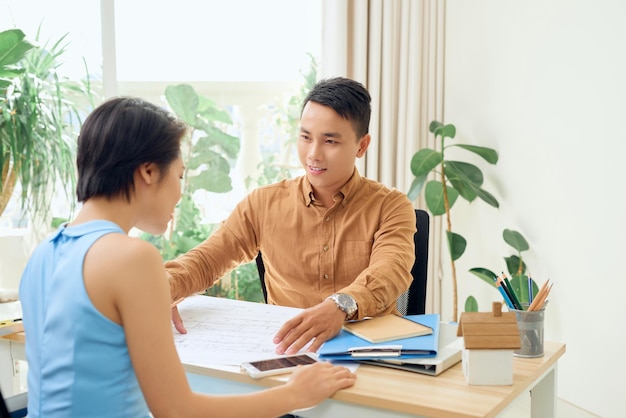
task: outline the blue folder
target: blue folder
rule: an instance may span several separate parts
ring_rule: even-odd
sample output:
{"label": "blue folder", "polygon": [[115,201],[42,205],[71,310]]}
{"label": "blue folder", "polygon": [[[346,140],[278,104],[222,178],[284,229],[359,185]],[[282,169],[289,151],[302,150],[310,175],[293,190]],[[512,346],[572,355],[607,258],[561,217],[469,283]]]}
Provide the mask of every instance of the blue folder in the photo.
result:
{"label": "blue folder", "polygon": [[432,334],[389,341],[384,343],[371,343],[342,329],[338,335],[324,343],[319,350],[319,359],[332,360],[354,360],[399,359],[436,357],[438,348],[440,316],[439,314],[406,315],[405,318],[429,327],[433,330]]}

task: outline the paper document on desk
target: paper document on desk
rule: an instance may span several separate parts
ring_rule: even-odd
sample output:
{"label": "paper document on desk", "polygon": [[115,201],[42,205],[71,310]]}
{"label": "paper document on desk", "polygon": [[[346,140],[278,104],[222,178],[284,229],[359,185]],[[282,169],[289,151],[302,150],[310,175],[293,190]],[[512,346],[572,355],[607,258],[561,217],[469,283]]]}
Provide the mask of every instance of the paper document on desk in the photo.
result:
{"label": "paper document on desk", "polygon": [[197,295],[185,299],[177,306],[188,334],[181,334],[174,329],[174,341],[182,363],[201,366],[214,365],[239,365],[244,361],[258,360],[275,356],[275,345],[272,341],[275,334],[286,321],[299,313],[302,309]]}

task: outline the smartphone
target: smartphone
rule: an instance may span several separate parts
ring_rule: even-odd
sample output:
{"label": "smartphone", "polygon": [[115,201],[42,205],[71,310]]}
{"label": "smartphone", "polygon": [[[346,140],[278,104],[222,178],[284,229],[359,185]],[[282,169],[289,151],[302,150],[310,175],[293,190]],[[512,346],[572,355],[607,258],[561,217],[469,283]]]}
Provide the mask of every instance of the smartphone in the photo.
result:
{"label": "smartphone", "polygon": [[299,365],[305,365],[312,364],[318,361],[317,358],[310,354],[298,354],[294,355],[291,355],[256,361],[246,362],[241,363],[241,368],[253,378],[259,378],[274,375],[289,373]]}

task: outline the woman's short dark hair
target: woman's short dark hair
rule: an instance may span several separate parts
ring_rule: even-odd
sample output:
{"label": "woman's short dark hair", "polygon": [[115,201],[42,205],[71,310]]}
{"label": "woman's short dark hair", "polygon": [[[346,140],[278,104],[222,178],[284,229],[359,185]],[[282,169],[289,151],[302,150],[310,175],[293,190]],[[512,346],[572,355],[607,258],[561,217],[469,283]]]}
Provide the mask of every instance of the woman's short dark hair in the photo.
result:
{"label": "woman's short dark hair", "polygon": [[311,90],[303,101],[301,111],[303,111],[306,104],[310,101],[332,108],[339,115],[352,123],[358,138],[360,138],[369,132],[369,125],[371,114],[371,96],[365,87],[357,81],[341,77],[335,77],[319,81]]}
{"label": "woman's short dark hair", "polygon": [[78,171],[77,198],[80,203],[93,197],[102,196],[108,198],[123,196],[129,201],[134,190],[134,171],[143,163],[151,162],[157,165],[161,173],[166,173],[171,163],[179,157],[181,140],[186,131],[186,125],[162,108],[140,98],[120,97],[108,100],[96,108],[86,119],[79,134],[77,148],[77,165]]}

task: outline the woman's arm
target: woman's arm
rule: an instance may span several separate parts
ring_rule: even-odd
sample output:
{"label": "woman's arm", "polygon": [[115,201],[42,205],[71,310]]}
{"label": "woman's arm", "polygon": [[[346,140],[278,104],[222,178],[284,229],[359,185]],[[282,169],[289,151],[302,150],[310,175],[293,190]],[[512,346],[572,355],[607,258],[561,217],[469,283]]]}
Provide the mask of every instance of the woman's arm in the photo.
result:
{"label": "woman's arm", "polygon": [[227,417],[275,417],[296,409],[312,406],[320,402],[338,390],[354,384],[355,376],[346,369],[322,363],[300,368],[285,385],[245,395],[213,396],[197,394],[191,391],[183,368],[174,345],[170,319],[171,297],[160,254],[151,244],[125,236],[122,242],[109,242],[110,247],[106,253],[114,257],[108,280],[112,288],[110,300],[119,316],[119,322],[124,327],[132,364],[151,412],[157,417],[183,416],[188,417],[214,416]]}

